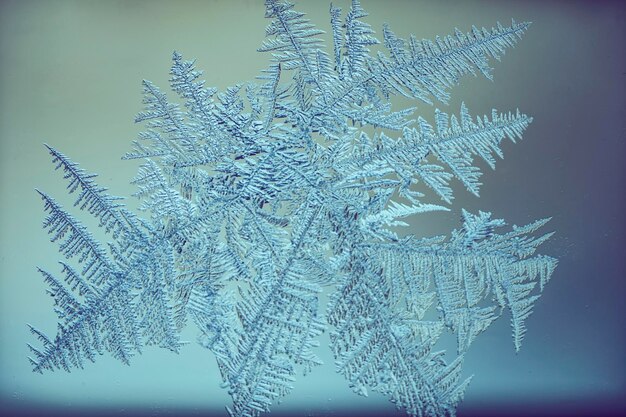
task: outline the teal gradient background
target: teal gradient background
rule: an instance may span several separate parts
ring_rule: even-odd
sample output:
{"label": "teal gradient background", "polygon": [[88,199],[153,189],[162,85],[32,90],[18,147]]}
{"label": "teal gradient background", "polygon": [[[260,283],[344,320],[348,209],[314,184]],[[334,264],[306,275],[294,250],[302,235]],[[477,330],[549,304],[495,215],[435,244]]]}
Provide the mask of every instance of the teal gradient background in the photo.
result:
{"label": "teal gradient background", "polygon": [[[521,351],[515,355],[507,315],[477,339],[465,360],[464,373],[474,376],[458,415],[593,415],[624,410],[626,314],[625,300],[626,80],[625,12],[619,2],[553,1],[538,2],[362,0],[370,24],[380,33],[384,21],[399,35],[427,38],[451,33],[455,27],[467,32],[472,24],[489,27],[515,19],[534,22],[523,40],[494,65],[494,83],[481,77],[465,77],[453,91],[451,103],[434,105],[449,113],[457,113],[463,100],[474,115],[519,109],[535,118],[521,143],[504,145],[505,159],[482,177],[481,199],[458,188],[451,213],[421,215],[411,221],[411,232],[421,236],[447,233],[459,225],[460,209],[491,211],[511,224],[525,224],[537,218],[554,217],[547,227],[558,232],[541,250],[560,259],[560,264],[527,323],[528,331]],[[196,60],[208,84],[223,89],[238,82],[251,81],[268,64],[268,56],[255,52],[264,37],[263,1],[149,1],[7,0],[0,2],[0,412],[99,412],[117,415],[179,413],[221,415],[230,398],[220,384],[214,357],[196,344],[193,328],[184,335],[191,343],[178,355],[147,348],[128,368],[104,355],[81,371],[32,374],[26,344],[36,342],[27,329],[26,322],[54,335],[56,318],[36,265],[53,270],[60,257],[41,229],[43,210],[35,186],[64,201],[64,182],[51,164],[42,142],[49,143],[81,164],[115,195],[129,196],[136,190],[129,184],[139,164],[120,160],[142,127],[133,124],[134,115],[141,109],[141,79],[149,79],[166,91],[172,50]],[[382,415],[393,412],[393,406],[380,396],[356,397],[339,374],[335,374],[325,334],[318,352],[326,364],[296,382],[292,394],[274,408],[276,415],[335,415],[339,413]],[[297,7],[322,29],[330,30],[327,1],[300,1]],[[417,113],[434,123],[434,107],[418,103]],[[350,2],[335,1],[346,11]],[[138,203],[129,197],[127,204],[133,209]],[[408,104],[397,99],[396,109]]]}

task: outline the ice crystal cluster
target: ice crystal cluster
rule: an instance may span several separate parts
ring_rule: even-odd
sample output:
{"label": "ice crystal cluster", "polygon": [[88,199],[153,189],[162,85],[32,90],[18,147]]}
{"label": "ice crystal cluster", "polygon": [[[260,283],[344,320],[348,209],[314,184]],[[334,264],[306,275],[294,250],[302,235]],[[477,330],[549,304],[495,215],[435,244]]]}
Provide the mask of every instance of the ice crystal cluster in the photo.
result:
{"label": "ice crystal cluster", "polygon": [[[257,416],[290,392],[297,376],[322,363],[315,352],[320,334],[328,331],[336,369],[358,395],[377,390],[411,416],[452,416],[470,380],[460,375],[464,355],[476,337],[505,312],[510,318],[515,349],[519,349],[525,332],[524,322],[558,262],[534,251],[552,235],[535,233],[548,219],[510,228],[489,213],[459,210],[463,223],[448,236],[420,237],[398,232],[407,217],[451,208],[454,181],[459,181],[470,193],[478,195],[481,174],[474,162],[481,159],[493,169],[504,139],[518,140],[532,119],[519,112],[473,117],[463,104],[457,116],[435,110],[434,124],[414,115],[414,108],[392,110],[391,98],[401,96],[428,104],[448,102],[450,89],[466,74],[481,74],[491,79],[490,58],[498,59],[524,35],[528,22],[455,33],[432,41],[400,38],[386,25],[378,36],[363,18],[367,16],[358,0],[345,13],[330,5],[331,48],[328,52],[320,38],[322,33],[288,2],[267,0],[265,17],[270,19],[260,51],[269,53],[270,63],[254,83],[239,84],[220,92],[206,86],[194,64],[175,52],[169,75],[174,101],[151,82],[143,81],[144,109],[135,119],[146,127],[124,158],[144,160],[134,182],[144,216],[131,212],[66,155],[46,145],[81,213],[95,217],[109,240],[105,245],[51,196],[40,191],[47,215],[43,225],[65,258],[56,275],[41,269],[60,321],[54,339],[31,326],[40,347],[31,346],[33,371],[80,368],[105,352],[125,363],[151,345],[180,352],[180,332],[188,323],[197,326],[199,343],[214,354],[232,404],[226,408],[233,416]],[[435,345],[445,331],[456,337],[457,351],[449,361]],[[330,301],[320,306],[321,294]]]}

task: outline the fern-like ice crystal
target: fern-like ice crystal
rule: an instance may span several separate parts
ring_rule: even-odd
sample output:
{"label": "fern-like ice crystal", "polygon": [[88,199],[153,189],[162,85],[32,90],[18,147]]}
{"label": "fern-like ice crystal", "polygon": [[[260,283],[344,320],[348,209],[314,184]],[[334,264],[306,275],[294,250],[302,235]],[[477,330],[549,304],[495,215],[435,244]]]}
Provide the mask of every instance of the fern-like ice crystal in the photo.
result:
{"label": "fern-like ice crystal", "polygon": [[[462,209],[462,225],[449,236],[423,237],[398,233],[408,217],[451,208],[454,180],[478,197],[481,175],[476,159],[494,168],[505,140],[517,141],[533,119],[517,111],[473,118],[464,103],[454,116],[435,110],[434,124],[414,115],[415,108],[392,110],[391,97],[397,94],[422,103],[447,102],[452,89],[466,73],[491,77],[490,58],[498,59],[524,35],[529,23],[460,32],[431,41],[399,37],[386,25],[379,40],[358,0],[354,0],[345,18],[338,7],[330,5],[331,50],[326,52],[321,32],[288,2],[266,0],[266,16],[270,21],[260,51],[269,53],[270,63],[255,83],[239,84],[220,92],[206,86],[194,64],[175,52],[170,73],[174,100],[149,81],[143,81],[144,108],[135,119],[146,127],[124,158],[144,160],[133,182],[145,216],[136,216],[66,155],[46,145],[78,208],[98,221],[106,246],[53,198],[39,190],[47,215],[44,226],[66,260],[60,263],[60,275],[41,269],[60,322],[54,339],[30,326],[41,347],[32,347],[34,371],[80,368],[105,352],[127,364],[149,344],[180,352],[180,332],[189,322],[198,327],[200,343],[215,355],[224,385],[233,400],[227,411],[234,416],[257,416],[290,392],[298,374],[322,363],[315,352],[321,332],[328,331],[337,368],[358,395],[377,390],[412,416],[452,416],[470,380],[460,375],[464,355],[476,337],[505,311],[510,315],[515,349],[519,350],[534,303],[555,269],[557,260],[534,252],[551,234],[536,233],[549,219],[506,230],[504,221],[483,212],[474,215]],[[455,334],[458,349],[450,362],[435,346],[445,330]],[[330,295],[328,307],[319,304],[322,292]]]}

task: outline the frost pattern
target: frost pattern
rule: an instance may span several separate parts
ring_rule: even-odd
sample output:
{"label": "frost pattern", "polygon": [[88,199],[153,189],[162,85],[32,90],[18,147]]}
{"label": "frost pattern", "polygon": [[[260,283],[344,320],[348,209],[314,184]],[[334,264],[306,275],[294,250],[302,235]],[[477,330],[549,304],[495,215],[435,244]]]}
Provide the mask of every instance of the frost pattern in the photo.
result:
{"label": "frost pattern", "polygon": [[[534,303],[553,272],[558,261],[534,252],[552,234],[535,234],[549,219],[503,231],[506,222],[482,211],[475,215],[462,209],[462,226],[448,236],[422,238],[397,232],[408,216],[451,209],[454,178],[478,197],[481,172],[473,161],[481,159],[494,169],[497,156],[502,159],[501,141],[520,139],[532,119],[518,111],[473,118],[464,104],[456,116],[435,110],[435,125],[413,115],[415,108],[392,111],[390,97],[400,95],[429,104],[448,101],[449,91],[463,75],[479,73],[491,78],[490,58],[498,59],[523,36],[528,22],[455,33],[432,41],[400,38],[386,25],[382,32],[384,53],[372,54],[368,48],[381,42],[363,18],[368,15],[356,0],[344,18],[340,9],[331,5],[330,18],[333,46],[327,54],[317,28],[287,2],[266,0],[266,17],[271,20],[259,51],[269,53],[272,61],[255,83],[234,85],[222,92],[206,87],[194,63],[174,52],[169,87],[179,97],[173,101],[153,83],[143,81],[145,109],[135,118],[147,127],[124,158],[144,160],[134,181],[146,216],[138,218],[65,154],[46,145],[56,169],[61,171],[78,208],[97,219],[110,240],[105,246],[52,197],[38,190],[47,213],[44,226],[66,260],[60,263],[61,278],[41,269],[60,322],[54,340],[30,326],[42,347],[31,347],[33,371],[80,368],[106,351],[126,364],[148,344],[180,352],[180,331],[189,321],[199,328],[199,342],[216,356],[224,385],[234,402],[226,409],[233,416],[257,416],[290,391],[296,375],[322,363],[315,353],[320,333],[329,331],[337,368],[358,395],[377,390],[412,416],[452,416],[470,380],[461,378],[462,358],[474,339],[507,309],[510,313],[514,345],[519,350]],[[457,357],[448,364],[435,345],[444,331],[457,336]],[[325,313],[319,297],[323,291],[330,299]],[[423,202],[430,192],[441,204]]]}

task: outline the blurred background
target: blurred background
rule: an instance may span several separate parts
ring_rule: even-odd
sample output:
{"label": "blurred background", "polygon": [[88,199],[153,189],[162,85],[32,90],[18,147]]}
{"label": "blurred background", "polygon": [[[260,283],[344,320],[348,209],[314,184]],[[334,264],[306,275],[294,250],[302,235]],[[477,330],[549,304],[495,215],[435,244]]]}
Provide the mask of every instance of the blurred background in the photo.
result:
{"label": "blurred background", "polygon": [[[400,36],[426,38],[452,33],[455,27],[467,32],[472,25],[490,27],[515,20],[534,22],[524,39],[495,66],[494,81],[466,76],[453,91],[450,104],[418,105],[417,113],[434,124],[434,108],[457,114],[463,100],[474,115],[519,109],[535,118],[521,143],[504,145],[505,159],[482,177],[481,199],[459,189],[451,213],[423,215],[411,220],[412,233],[422,236],[446,233],[459,225],[461,209],[490,211],[510,224],[526,224],[537,218],[554,217],[547,227],[558,232],[540,251],[559,258],[560,264],[527,322],[528,331],[520,352],[515,354],[506,315],[477,339],[465,360],[465,375],[475,375],[458,410],[459,416],[487,415],[602,415],[624,411],[626,322],[625,291],[626,90],[625,13],[620,2],[559,1],[362,1],[370,16],[366,19],[380,35],[384,21]],[[220,384],[214,357],[196,343],[192,328],[180,356],[149,348],[128,367],[104,355],[81,371],[32,374],[28,360],[27,342],[36,343],[25,323],[30,323],[53,335],[57,321],[37,266],[53,269],[60,256],[40,227],[44,216],[35,187],[62,198],[65,184],[51,163],[42,143],[47,142],[81,164],[115,195],[131,196],[135,189],[129,184],[139,164],[120,160],[141,128],[132,122],[141,105],[141,79],[148,79],[166,91],[171,55],[175,49],[188,59],[195,58],[209,86],[220,88],[251,80],[268,64],[268,56],[255,52],[264,37],[264,4],[260,1],[151,1],[5,0],[0,3],[0,415],[79,415],[87,413],[107,415],[223,415],[230,398]],[[357,397],[335,371],[325,335],[318,353],[327,363],[296,382],[294,392],[273,408],[273,415],[393,415],[394,406],[379,396]],[[329,5],[324,1],[302,1],[296,6],[322,29],[329,31]],[[334,2],[347,12],[349,1]],[[132,197],[127,206],[137,207]]]}

